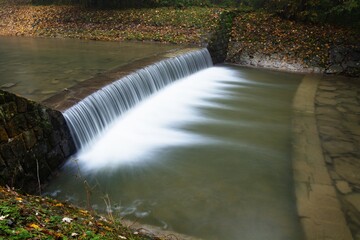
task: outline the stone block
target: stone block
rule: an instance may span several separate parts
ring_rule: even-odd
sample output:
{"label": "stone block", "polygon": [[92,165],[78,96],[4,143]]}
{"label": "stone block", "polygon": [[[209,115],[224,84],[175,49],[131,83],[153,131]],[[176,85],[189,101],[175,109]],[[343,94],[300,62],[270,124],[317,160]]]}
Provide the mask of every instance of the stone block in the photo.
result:
{"label": "stone block", "polygon": [[27,130],[29,131],[25,131],[23,134],[24,141],[27,149],[29,150],[30,149],[36,144],[37,140],[35,133],[33,130]]}
{"label": "stone block", "polygon": [[9,173],[11,176],[15,173],[23,172],[23,168],[20,163],[18,158],[12,157],[14,158],[6,159],[7,168],[9,172]]}
{"label": "stone block", "polygon": [[341,139],[346,140],[348,138],[346,134],[340,129],[338,127],[332,126],[328,126],[320,125],[318,127],[320,134],[327,136],[331,139]]}
{"label": "stone block", "polygon": [[329,99],[333,99],[340,94],[337,92],[336,92],[321,91],[317,93],[317,97],[327,98]]}
{"label": "stone block", "polygon": [[335,118],[341,118],[341,114],[334,108],[333,107],[321,106],[322,107],[317,107],[316,112],[316,114],[321,115],[330,116],[328,117]]}
{"label": "stone block", "polygon": [[49,142],[51,147],[54,147],[60,144],[61,140],[61,136],[60,131],[56,130],[52,132],[49,137]]}
{"label": "stone block", "polygon": [[15,158],[15,157],[11,148],[10,143],[5,143],[7,144],[1,144],[0,147],[0,152],[3,159],[7,162],[7,160]]}
{"label": "stone block", "polygon": [[44,159],[38,159],[37,162],[38,160],[39,168],[39,176],[41,181],[46,181],[47,179],[51,174],[54,169],[50,169],[52,168],[48,165],[46,160]]}
{"label": "stone block", "polygon": [[60,146],[65,158],[67,158],[73,154],[75,153],[76,149],[74,144],[72,140],[65,138],[60,144]]}
{"label": "stone block", "polygon": [[349,229],[346,225],[333,224],[319,221],[314,221],[313,219],[303,218],[301,222],[303,226],[305,234],[305,239],[310,240],[353,240],[351,233]]}
{"label": "stone block", "polygon": [[16,115],[17,111],[17,110],[15,102],[9,102],[0,106],[0,115],[6,122],[9,121]]}
{"label": "stone block", "polygon": [[336,106],[337,104],[337,103],[336,99],[327,98],[323,97],[317,97],[316,100],[316,104],[321,105],[327,105]]}
{"label": "stone block", "polygon": [[13,138],[14,137],[20,134],[28,129],[27,124],[27,122],[25,117],[23,114],[19,114],[15,116],[14,117],[14,118],[7,123],[6,129],[8,133],[9,137]]}
{"label": "stone block", "polygon": [[345,200],[353,206],[357,211],[358,212],[360,213],[360,195],[359,193],[356,193],[352,194],[345,196]]}
{"label": "stone block", "polygon": [[307,239],[352,239],[343,213],[341,210],[341,206],[337,198],[334,188],[330,185],[302,183],[296,183],[296,192],[298,211],[304,230]]}
{"label": "stone block", "polygon": [[0,154],[0,172],[4,172],[2,171],[4,170],[8,167],[7,166],[5,162],[1,156]]}
{"label": "stone block", "polygon": [[29,128],[33,128],[40,125],[41,121],[41,119],[39,115],[38,111],[28,111],[28,112],[24,114],[25,118],[26,118],[27,124]]}
{"label": "stone block", "polygon": [[355,147],[353,142],[348,141],[334,140],[331,140],[323,142],[323,146],[324,150],[332,156],[336,156],[338,155],[350,153],[355,151]]}
{"label": "stone block", "polygon": [[353,104],[357,105],[358,103],[356,97],[351,97],[346,96],[338,98],[335,100],[340,103],[346,103]]}
{"label": "stone block", "polygon": [[4,127],[0,125],[0,144],[3,143],[7,143],[9,139],[8,135]]}
{"label": "stone block", "polygon": [[34,156],[34,158],[40,159],[45,157],[48,151],[48,145],[46,141],[44,140],[42,140],[37,142],[30,151],[30,154]]}
{"label": "stone block", "polygon": [[50,167],[50,168],[55,170],[57,168],[63,163],[65,159],[63,155],[63,153],[59,145],[54,148],[48,153],[46,158],[47,160],[47,162]]}
{"label": "stone block", "polygon": [[343,105],[344,109],[345,107],[349,112],[359,114],[360,112],[360,107],[357,103],[353,104],[348,103],[344,103]]}
{"label": "stone block", "polygon": [[349,185],[348,182],[344,181],[336,181],[335,185],[338,191],[343,194],[347,194],[352,192],[352,190]]}
{"label": "stone block", "polygon": [[334,159],[334,168],[337,174],[342,177],[346,181],[360,186],[360,162],[358,158],[354,157],[348,157],[344,156],[346,157],[339,157]]}
{"label": "stone block", "polygon": [[14,102],[16,97],[14,94],[1,90],[0,91],[3,95],[5,100],[5,103]]}
{"label": "stone block", "polygon": [[9,143],[12,151],[15,157],[20,159],[22,158],[27,154],[27,150],[23,139],[21,135],[16,137],[15,137],[11,143]]}
{"label": "stone block", "polygon": [[50,121],[52,125],[55,129],[62,129],[63,126],[67,124],[66,123],[65,120],[63,116],[60,112],[51,110],[48,110],[47,112],[50,119]]}
{"label": "stone block", "polygon": [[360,136],[360,126],[357,122],[349,121],[343,121],[343,123],[344,127],[348,129],[351,133],[352,134],[359,136]]}
{"label": "stone block", "polygon": [[326,68],[325,73],[330,74],[342,73],[344,71],[343,67],[339,64],[333,64],[335,65],[331,65],[327,70]]}
{"label": "stone block", "polygon": [[6,103],[5,98],[4,94],[5,96],[4,90],[3,92],[0,88],[0,105],[1,105],[5,103]]}
{"label": "stone block", "polygon": [[23,113],[27,111],[27,100],[23,98],[19,97],[15,99],[17,100],[16,101],[17,109],[19,113]]}
{"label": "stone block", "polygon": [[337,88],[334,86],[329,85],[331,86],[321,85],[319,87],[320,90],[331,91],[335,91]]}
{"label": "stone block", "polygon": [[34,127],[33,130],[35,134],[38,141],[42,140],[43,138],[44,140],[44,133],[42,128],[38,127]]}
{"label": "stone block", "polygon": [[346,113],[345,115],[344,113],[344,116],[348,123],[349,122],[353,122],[355,123],[360,122],[360,118],[359,114]]}

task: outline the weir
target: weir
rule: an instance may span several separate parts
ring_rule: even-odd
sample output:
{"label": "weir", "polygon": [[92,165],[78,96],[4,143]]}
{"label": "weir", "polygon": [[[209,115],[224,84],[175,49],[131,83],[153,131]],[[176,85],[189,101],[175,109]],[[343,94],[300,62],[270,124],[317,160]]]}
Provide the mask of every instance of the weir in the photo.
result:
{"label": "weir", "polygon": [[[290,144],[291,99],[302,76],[285,73],[262,71],[258,69],[245,69],[226,65],[210,67],[174,82],[129,110],[110,124],[104,132],[92,142],[90,146],[83,149],[66,164],[58,177],[51,182],[46,190],[50,196],[82,206],[87,202],[83,184],[84,178],[92,189],[90,203],[92,208],[100,212],[110,212],[113,216],[155,226],[208,240],[225,239],[287,239],[298,240],[303,239],[293,193]],[[106,205],[103,200],[104,194],[111,198],[111,205]],[[80,169],[82,178],[77,177]]]}
{"label": "weir", "polygon": [[112,83],[98,90],[64,112],[64,116],[67,122],[73,137],[77,149],[84,148],[102,131],[118,117],[144,99],[171,83],[177,80],[185,77],[198,71],[212,66],[212,62],[211,57],[207,49],[196,50],[185,54],[161,61],[139,70]]}

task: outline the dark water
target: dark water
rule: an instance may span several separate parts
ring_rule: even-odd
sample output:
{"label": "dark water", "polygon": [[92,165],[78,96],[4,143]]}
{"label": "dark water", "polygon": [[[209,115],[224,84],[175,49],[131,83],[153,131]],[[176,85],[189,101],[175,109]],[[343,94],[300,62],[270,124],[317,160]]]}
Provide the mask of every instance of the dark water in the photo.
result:
{"label": "dark water", "polygon": [[[47,190],[47,194],[83,206],[89,204],[98,211],[109,212],[118,217],[124,217],[205,239],[280,240],[290,240],[302,239],[302,234],[296,210],[292,177],[290,135],[291,107],[293,95],[302,76],[292,74],[223,66],[206,69],[184,80],[180,80],[141,104],[115,122],[98,140],[94,145],[82,151],[64,167],[59,177],[53,180]],[[87,204],[84,181],[85,178],[92,189],[92,199]],[[111,206],[106,206],[104,199],[108,196],[111,200]]]}
{"label": "dark water", "polygon": [[175,48],[176,46],[144,43],[127,43],[84,41],[73,39],[47,39],[11,37],[0,37],[0,88],[20,95],[36,101],[41,101],[64,89],[118,66],[124,65],[132,61],[146,57]]}

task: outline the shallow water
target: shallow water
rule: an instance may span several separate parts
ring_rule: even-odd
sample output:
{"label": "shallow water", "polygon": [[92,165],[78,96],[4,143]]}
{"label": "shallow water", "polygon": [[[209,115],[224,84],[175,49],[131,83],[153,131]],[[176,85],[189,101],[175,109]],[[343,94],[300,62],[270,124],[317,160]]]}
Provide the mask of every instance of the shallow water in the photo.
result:
{"label": "shallow water", "polygon": [[0,37],[0,88],[20,95],[32,100],[39,101],[45,100],[58,92],[70,87],[80,82],[119,66],[124,65],[132,61],[146,57],[172,49],[177,48],[173,45],[164,45],[147,43],[101,42],[72,39],[46,39],[32,38],[10,37]]}
{"label": "shallow water", "polygon": [[[86,179],[92,192],[90,204],[98,211],[111,212],[115,216],[128,218],[205,239],[259,239],[294,240],[303,238],[296,210],[292,177],[290,149],[290,127],[292,98],[302,76],[293,74],[224,66],[207,69],[169,86],[121,117],[89,148],[82,151],[65,165],[59,176],[50,183],[46,193],[59,199],[70,201],[81,206],[87,206],[85,188],[82,180]],[[104,200],[108,195],[111,200],[111,207],[107,206]]]}

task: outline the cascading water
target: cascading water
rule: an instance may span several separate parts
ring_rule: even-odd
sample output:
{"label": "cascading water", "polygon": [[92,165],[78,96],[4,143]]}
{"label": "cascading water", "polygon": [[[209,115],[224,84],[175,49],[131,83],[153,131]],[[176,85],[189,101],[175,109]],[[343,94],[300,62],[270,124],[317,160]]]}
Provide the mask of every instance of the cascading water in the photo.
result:
{"label": "cascading water", "polygon": [[74,140],[77,149],[84,148],[102,131],[118,117],[123,113],[158,90],[175,81],[198,71],[212,66],[212,61],[209,52],[205,49],[191,52],[176,57],[161,61],[131,74],[99,90],[64,112],[64,116],[67,122]]}
{"label": "cascading water", "polygon": [[[207,68],[178,80],[142,101],[112,122],[88,147],[84,148],[65,165],[58,177],[51,182],[46,190],[53,197],[82,206],[89,205],[99,212],[110,212],[114,217],[130,219],[140,223],[149,224],[208,240],[227,239],[261,240],[266,239],[303,239],[295,204],[293,193],[290,142],[291,99],[302,76],[284,73],[234,67],[225,65]],[[137,90],[131,85],[125,98],[143,89]],[[84,185],[84,179],[91,189],[91,200]],[[104,195],[111,199],[111,205],[104,203]]]}

